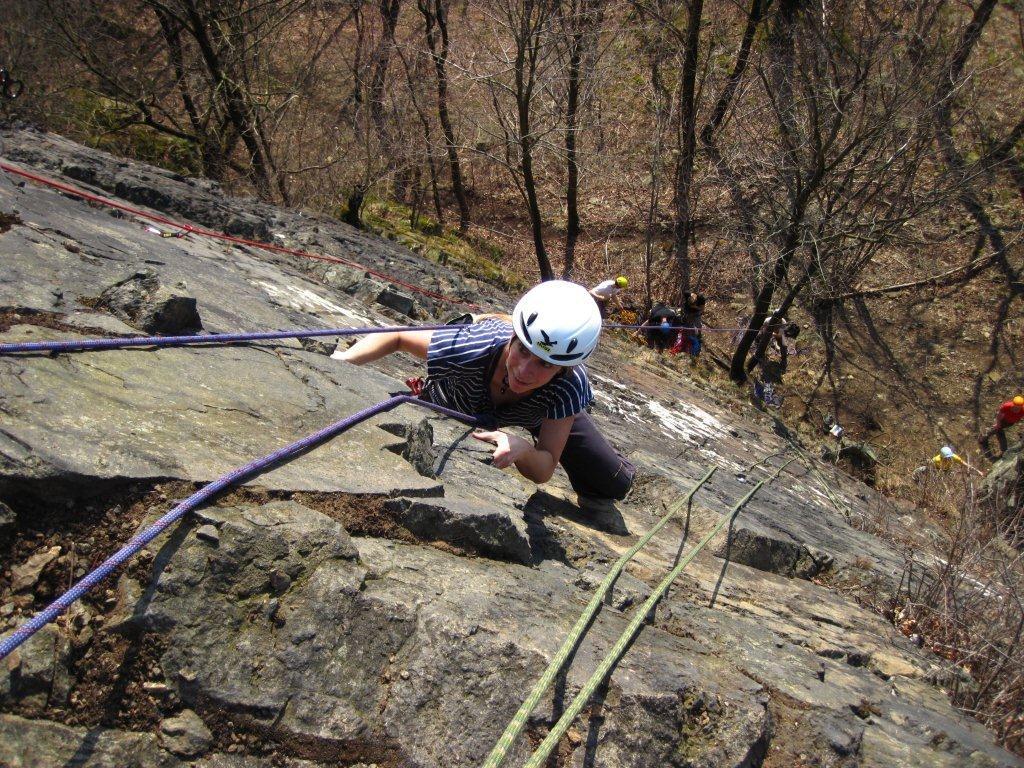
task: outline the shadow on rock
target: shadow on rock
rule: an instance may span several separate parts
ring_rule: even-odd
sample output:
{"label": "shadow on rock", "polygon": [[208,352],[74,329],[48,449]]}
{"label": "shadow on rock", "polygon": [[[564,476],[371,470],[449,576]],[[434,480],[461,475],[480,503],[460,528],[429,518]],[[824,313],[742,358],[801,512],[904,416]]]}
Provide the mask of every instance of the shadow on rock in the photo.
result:
{"label": "shadow on rock", "polygon": [[580,525],[606,533],[617,535],[628,535],[629,531],[624,519],[613,500],[587,499],[577,504],[543,490],[538,489],[529,499],[525,508],[528,513],[535,511],[543,516],[551,514],[560,516]]}

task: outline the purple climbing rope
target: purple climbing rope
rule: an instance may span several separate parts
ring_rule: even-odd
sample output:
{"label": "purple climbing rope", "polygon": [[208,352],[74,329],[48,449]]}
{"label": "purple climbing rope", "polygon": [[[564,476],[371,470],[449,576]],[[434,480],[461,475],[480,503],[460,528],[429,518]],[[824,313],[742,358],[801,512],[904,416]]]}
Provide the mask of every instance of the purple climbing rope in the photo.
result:
{"label": "purple climbing rope", "polygon": [[[58,353],[109,350],[136,347],[169,347],[193,345],[223,345],[242,342],[284,339],[358,335],[408,331],[429,331],[452,327],[446,324],[435,325],[293,330],[246,333],[140,337],[102,338],[75,340],[58,340],[16,343],[0,343],[0,355],[31,353]],[[605,323],[604,329],[665,330],[661,325]],[[672,326],[671,330],[699,330],[707,332],[729,332],[746,331],[746,328],[725,328]]]}
{"label": "purple climbing rope", "polygon": [[52,353],[108,350],[140,346],[165,347],[200,344],[219,345],[250,341],[331,336],[347,336],[390,332],[439,330],[449,325],[428,325],[424,326],[406,326],[296,330],[249,333],[140,337],[104,338],[0,344],[0,355],[23,353]]}
{"label": "purple climbing rope", "polygon": [[170,525],[221,491],[245,480],[284,460],[292,458],[305,451],[373,416],[391,410],[404,403],[413,403],[471,425],[481,424],[482,420],[408,395],[397,395],[358,412],[310,435],[233,471],[201,488],[164,515],[151,526],[134,537],[123,547],[77,583],[45,609],[0,642],[0,661],[44,626],[53,621],[97,584],[113,573]]}

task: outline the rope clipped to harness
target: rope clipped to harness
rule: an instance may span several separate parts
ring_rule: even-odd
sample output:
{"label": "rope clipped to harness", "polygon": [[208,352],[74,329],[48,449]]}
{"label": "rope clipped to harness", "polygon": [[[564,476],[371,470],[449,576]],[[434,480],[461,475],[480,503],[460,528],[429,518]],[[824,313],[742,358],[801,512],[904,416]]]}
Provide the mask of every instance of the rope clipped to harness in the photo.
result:
{"label": "rope clipped to harness", "polygon": [[481,423],[477,418],[407,395],[397,395],[351,415],[306,437],[224,475],[200,489],[165,514],[148,528],[131,539],[126,545],[78,582],[41,612],[0,641],[0,661],[6,657],[45,625],[53,621],[96,585],[112,574],[173,523],[206,501],[228,488],[241,483],[282,462],[293,459],[306,451],[372,417],[406,403],[412,403],[438,412],[451,418],[473,425]]}

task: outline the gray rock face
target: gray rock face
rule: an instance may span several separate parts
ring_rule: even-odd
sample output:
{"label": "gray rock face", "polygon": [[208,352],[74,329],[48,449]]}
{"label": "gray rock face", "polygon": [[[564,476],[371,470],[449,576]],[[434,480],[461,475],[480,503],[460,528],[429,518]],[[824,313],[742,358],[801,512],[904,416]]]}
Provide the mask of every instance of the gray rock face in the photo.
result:
{"label": "gray rock face", "polygon": [[11,570],[11,588],[13,592],[22,592],[31,590],[36,584],[42,572],[47,566],[58,558],[61,553],[61,549],[58,545],[37,552],[29,557],[23,564],[14,566]]}
{"label": "gray rock face", "polygon": [[[361,538],[358,556],[343,545],[344,533],[337,524],[296,505],[230,509],[216,553],[187,536],[175,556],[175,573],[159,577],[143,621],[172,641],[161,665],[170,679],[186,667],[196,675],[178,691],[185,701],[206,701],[275,725],[292,742],[359,744],[380,754],[426,766],[479,764],[517,704],[519,696],[554,649],[583,596],[572,587],[573,571],[560,566],[539,571],[461,558],[434,550]],[[611,765],[662,766],[675,751],[678,733],[701,715],[715,743],[690,746],[706,765],[742,765],[770,725],[756,684],[707,657],[681,667],[669,660],[684,650],[672,635],[652,631],[641,650],[627,656],[613,694],[620,705],[605,716],[601,740]],[[276,610],[286,621],[278,627],[258,609],[270,602],[264,561],[269,557],[304,563]],[[577,654],[581,666],[569,676],[568,690],[578,687],[626,621],[612,614],[587,647]],[[218,620],[198,623],[185,617],[201,609]]]}
{"label": "gray rock face", "polygon": [[[608,569],[635,538],[610,535],[580,510],[561,470],[544,489],[489,464],[490,451],[461,424],[404,405],[254,479],[231,500],[200,510],[150,546],[149,558],[120,573],[110,593],[69,617],[73,649],[53,627],[23,646],[18,673],[0,670],[2,706],[37,720],[0,715],[0,765],[178,766],[183,761],[160,746],[158,732],[67,728],[61,704],[97,641],[159,640],[157,679],[107,681],[162,692],[154,724],[190,707],[216,734],[224,717],[234,718],[278,751],[273,755],[208,752],[191,765],[220,768],[329,764],[460,768],[478,766]],[[1021,766],[975,722],[954,711],[938,684],[955,673],[843,593],[809,580],[818,574],[884,589],[902,571],[902,555],[862,530],[861,518],[888,504],[868,488],[798,453],[785,430],[754,410],[740,412],[683,377],[668,380],[643,366],[629,346],[609,336],[588,365],[598,398],[592,414],[604,431],[640,468],[635,489],[619,509],[629,532],[642,533],[713,463],[720,471],[624,572],[562,677],[538,706],[508,765],[517,766],[579,689],[656,582],[740,497],[788,456],[799,460],[761,489],[728,529],[690,564],[559,748],[562,766],[754,767],[786,754],[821,766]],[[323,346],[287,341],[249,346],[0,358],[0,499],[16,515],[0,542],[21,538],[30,515],[79,514],[87,496],[114,497],[129,483],[204,483],[387,397],[423,365],[401,354],[362,368],[327,359]],[[16,315],[3,341],[57,338],[139,330],[90,304],[110,286],[148,268],[165,287],[186,281],[206,330],[212,332],[392,324],[400,316],[435,317],[442,309],[430,299],[379,304],[383,292],[404,293],[352,266],[304,262],[190,235],[165,239],[134,217],[115,217],[77,200],[0,176],[0,212],[6,212],[0,304]],[[336,255],[450,295],[467,295],[473,283],[330,220],[223,197],[215,185],[112,159],[53,136],[4,129],[5,158],[76,179],[206,226]],[[0,632],[23,621],[33,581],[51,574],[22,547],[0,578]],[[512,300],[489,288],[477,300],[507,310]],[[145,507],[150,520],[166,510]]]}
{"label": "gray rock face", "polygon": [[413,500],[401,498],[387,501],[386,508],[393,513],[406,529],[425,541],[445,541],[488,556],[529,564],[532,556],[525,520],[515,511],[471,500],[452,499],[434,500]]}
{"label": "gray rock face", "polygon": [[992,506],[1000,518],[1008,522],[1018,520],[1024,507],[1024,441],[1010,447],[1005,454],[996,462],[982,483],[982,500]]}
{"label": "gray rock face", "polygon": [[16,524],[17,520],[16,516],[9,506],[0,502],[0,536],[1,536],[8,531]]}
{"label": "gray rock face", "polygon": [[415,303],[414,299],[410,296],[391,290],[384,290],[377,296],[376,301],[381,304],[411,318],[416,319]]}
{"label": "gray rock face", "polygon": [[160,748],[154,735],[146,733],[136,733],[100,728],[89,730],[64,726],[56,723],[26,719],[12,715],[0,714],[0,755],[4,765],[10,768],[47,768],[59,766],[74,766],[78,768],[178,768],[182,763]]}

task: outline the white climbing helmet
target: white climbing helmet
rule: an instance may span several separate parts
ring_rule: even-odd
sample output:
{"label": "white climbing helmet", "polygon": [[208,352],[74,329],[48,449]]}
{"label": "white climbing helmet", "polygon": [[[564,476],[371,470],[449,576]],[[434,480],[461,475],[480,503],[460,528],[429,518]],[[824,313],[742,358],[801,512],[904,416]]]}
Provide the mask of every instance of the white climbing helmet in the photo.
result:
{"label": "white climbing helmet", "polygon": [[940,454],[943,458],[949,459],[953,458],[954,452],[952,448],[949,445],[941,447]]}
{"label": "white climbing helmet", "polygon": [[513,311],[513,324],[516,335],[527,349],[546,362],[565,367],[577,365],[589,357],[597,345],[601,329],[600,311],[594,299],[584,286],[567,281],[553,280],[541,283],[530,290],[519,300]]}

